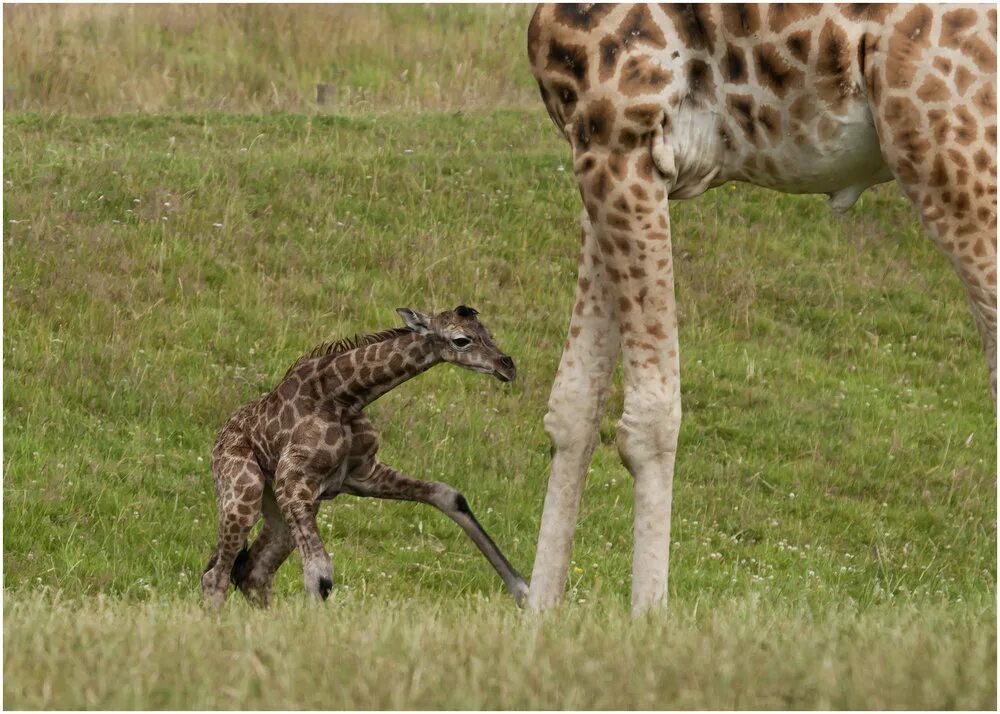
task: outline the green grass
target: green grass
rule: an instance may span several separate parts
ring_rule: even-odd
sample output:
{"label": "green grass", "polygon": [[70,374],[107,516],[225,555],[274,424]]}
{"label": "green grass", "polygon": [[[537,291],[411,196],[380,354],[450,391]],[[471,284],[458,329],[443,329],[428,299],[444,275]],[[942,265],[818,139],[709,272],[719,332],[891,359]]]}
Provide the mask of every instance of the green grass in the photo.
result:
{"label": "green grass", "polygon": [[[441,366],[372,405],[385,460],[419,477],[442,479],[464,491],[485,525],[521,572],[529,573],[549,462],[541,421],[573,297],[578,207],[564,147],[540,111],[500,110],[466,117],[433,114],[374,117],[186,115],[104,117],[20,114],[5,118],[4,540],[6,652],[53,645],[68,618],[93,623],[91,633],[133,622],[189,633],[195,652],[212,627],[229,627],[290,643],[281,621],[304,596],[296,557],[278,575],[275,614],[232,614],[213,626],[196,610],[198,578],[213,542],[214,507],[207,454],[228,412],[271,386],[296,356],[323,339],[392,326],[399,304],[427,310],[472,303],[519,365],[519,379],[510,386]],[[829,636],[854,655],[860,632],[891,634],[977,657],[983,707],[995,699],[995,420],[976,336],[959,285],[891,185],[867,194],[850,217],[836,220],[818,197],[789,197],[737,185],[674,206],[685,406],[676,483],[668,629],[679,628],[700,647],[735,648],[725,632],[761,616],[815,659]],[[337,568],[336,605],[288,615],[358,639],[366,621],[438,622],[443,643],[476,627],[530,643],[534,625],[518,622],[495,574],[453,524],[424,507],[343,497],[323,508],[320,526]],[[585,495],[567,595],[571,606],[550,627],[584,627],[602,662],[620,662],[614,647],[600,645],[607,623],[627,619],[632,489],[612,441],[623,394],[617,378]],[[42,687],[43,670],[18,670],[33,649],[5,661],[8,706],[209,706],[240,700],[247,706],[363,706],[364,688],[330,698],[239,685],[229,694],[140,683],[117,698],[105,689]],[[921,688],[854,689],[835,698],[833,685],[769,687],[747,674],[745,697],[730,706],[944,706],[966,701],[961,677],[924,698]],[[620,705],[726,706],[696,679],[692,690],[664,684],[655,703],[639,690]],[[373,695],[372,706],[480,706],[484,699],[397,690]],[[628,639],[638,661],[671,649],[638,626],[621,625],[608,636]],[[518,691],[517,679],[498,684],[497,706],[543,706],[558,694]],[[752,616],[737,606],[711,631],[683,618],[745,600],[756,602]],[[492,641],[512,678],[526,666],[518,648]],[[580,684],[578,706],[614,706],[593,688]],[[854,688],[854,662],[822,675]],[[907,647],[886,646],[879,655],[900,666],[911,658]],[[815,640],[798,626],[811,612],[820,624]],[[83,672],[115,648],[72,661]],[[37,605],[38,593],[58,593],[58,608]],[[787,666],[775,650],[766,667]]]}
{"label": "green grass", "polygon": [[[199,608],[199,576],[214,543],[215,507],[207,458],[216,433],[231,411],[272,386],[296,357],[321,341],[397,325],[396,306],[430,310],[473,304],[519,367],[511,385],[442,365],[371,406],[386,461],[416,476],[447,481],[464,492],[482,522],[521,573],[530,573],[550,458],[542,418],[573,302],[580,205],[565,147],[537,101],[523,55],[528,7],[22,7],[5,10],[4,225],[4,702],[8,708],[905,708],[996,707],[996,421],[978,340],[959,283],[893,185],[867,192],[847,217],[834,216],[822,200],[729,185],[672,207],[681,337],[684,413],[676,471],[669,613],[632,623],[628,620],[632,489],[613,442],[623,391],[616,375],[584,499],[564,608],[540,620],[518,614],[492,569],[452,522],[422,506],[342,497],[324,507],[319,524],[337,569],[334,596],[324,607],[306,606],[297,556],[279,573],[272,610],[252,612],[235,596],[218,618]],[[335,105],[315,108],[310,101],[316,81],[337,84]]]}
{"label": "green grass", "polygon": [[5,704],[29,708],[138,708],[277,709],[599,709],[716,708],[720,709],[845,708],[989,709],[995,707],[996,628],[986,607],[955,612],[942,606],[895,605],[862,612],[841,606],[826,612],[778,611],[753,597],[633,623],[620,612],[582,609],[527,622],[503,603],[476,601],[419,602],[350,597],[324,607],[284,602],[263,615],[238,602],[217,618],[187,603],[159,602],[131,605],[103,598],[80,606],[57,598],[31,597],[5,606]]}

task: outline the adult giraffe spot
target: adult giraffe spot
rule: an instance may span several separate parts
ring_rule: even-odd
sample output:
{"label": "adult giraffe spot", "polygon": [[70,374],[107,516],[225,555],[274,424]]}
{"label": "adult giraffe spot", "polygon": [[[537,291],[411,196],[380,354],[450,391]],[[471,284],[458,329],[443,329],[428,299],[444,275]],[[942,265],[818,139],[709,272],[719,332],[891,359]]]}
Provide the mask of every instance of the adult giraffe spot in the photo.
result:
{"label": "adult giraffe spot", "polygon": [[619,27],[617,33],[622,46],[627,49],[634,44],[641,43],[649,44],[657,49],[663,49],[666,44],[664,36],[660,28],[652,19],[649,8],[643,4],[638,4],[628,13]]}
{"label": "adult giraffe spot", "polygon": [[811,44],[811,34],[807,31],[798,31],[790,34],[787,38],[785,43],[787,48],[793,57],[803,63],[808,61]]}
{"label": "adult giraffe spot", "polygon": [[722,8],[723,23],[726,30],[735,37],[749,37],[759,32],[761,26],[759,10],[757,6],[744,4],[724,4]]}
{"label": "adult giraffe spot", "polygon": [[945,12],[942,16],[942,23],[939,43],[941,47],[959,48],[963,41],[963,34],[975,25],[977,20],[977,15],[975,11],[967,8],[961,8]]}
{"label": "adult giraffe spot", "polygon": [[956,70],[955,77],[955,84],[958,95],[963,96],[971,85],[975,78],[972,72],[966,68],[961,66]]}
{"label": "adult giraffe spot", "polygon": [[651,156],[647,153],[646,153],[641,156],[636,165],[636,170],[640,178],[652,180],[654,167]]}
{"label": "adult giraffe spot", "polygon": [[983,114],[991,115],[996,113],[996,84],[988,81],[973,97],[973,103],[981,110]]}
{"label": "adult giraffe spot", "polygon": [[760,124],[766,131],[771,142],[778,142],[782,136],[781,125],[781,115],[779,111],[772,106],[762,105],[757,112],[757,119]]}
{"label": "adult giraffe spot", "polygon": [[588,62],[585,48],[577,45],[563,44],[553,40],[550,44],[546,69],[567,74],[575,78],[581,91],[585,91],[589,86],[587,76]]}
{"label": "adult giraffe spot", "polygon": [[977,131],[977,127],[975,119],[965,106],[958,106],[953,111],[953,116],[958,119],[959,124],[955,129],[955,138],[958,143],[966,146],[970,144],[976,139]]}
{"label": "adult giraffe spot", "polygon": [[723,57],[720,69],[724,80],[727,82],[738,84],[746,82],[748,78],[745,55],[742,49],[733,45],[727,45],[726,53]]}
{"label": "adult giraffe spot", "polygon": [[710,65],[699,59],[693,59],[685,66],[688,88],[688,96],[699,103],[702,99],[711,99],[715,93],[715,83]]}
{"label": "adult giraffe spot", "polygon": [[840,6],[842,14],[849,19],[856,21],[864,20],[868,20],[876,22],[882,22],[892,9],[894,9],[894,5],[890,4],[876,3],[853,3]]}
{"label": "adult giraffe spot", "polygon": [[933,102],[945,101],[951,97],[951,92],[945,82],[933,75],[928,74],[920,88],[917,91],[917,95],[922,101],[930,103]]}
{"label": "adult giraffe spot", "polygon": [[827,21],[819,35],[819,41],[817,63],[817,71],[822,79],[821,95],[829,101],[833,101],[841,97],[844,93],[844,88],[851,83],[851,54],[845,33],[831,21]]}
{"label": "adult giraffe spot", "polygon": [[666,338],[666,334],[660,322],[651,322],[646,324],[646,332],[656,339],[662,340]]}
{"label": "adult giraffe spot", "polygon": [[953,67],[951,60],[947,58],[938,56],[934,58],[933,63],[934,68],[938,70],[942,74],[946,76],[950,73]]}
{"label": "adult giraffe spot", "polygon": [[784,97],[791,86],[798,83],[802,77],[802,72],[788,64],[781,56],[774,44],[764,44],[755,48],[754,56],[758,82],[769,88],[780,98]]}
{"label": "adult giraffe spot", "polygon": [[964,152],[954,149],[948,149],[947,153],[949,158],[953,163],[962,168],[968,168],[968,163]]}
{"label": "adult giraffe spot", "polygon": [[983,172],[990,168],[992,161],[988,152],[983,149],[979,149],[973,156],[974,165],[978,171]]}
{"label": "adult giraffe spot", "polygon": [[589,194],[599,201],[603,201],[610,189],[611,182],[608,172],[605,168],[602,168],[596,172],[596,177],[591,181]]}
{"label": "adult giraffe spot", "polygon": [[622,71],[618,89],[623,95],[631,97],[641,94],[656,94],[666,86],[672,78],[672,73],[656,64],[647,56],[631,57],[626,63]]}
{"label": "adult giraffe spot", "polygon": [[707,5],[699,4],[669,4],[661,6],[664,12],[673,23],[675,31],[684,47],[694,51],[707,50],[709,54],[714,53],[714,41],[715,25],[711,18],[710,9]]}
{"label": "adult giraffe spot", "polygon": [[617,65],[618,60],[620,56],[621,46],[620,42],[614,36],[607,36],[600,41],[599,46],[599,54],[600,58],[599,67],[599,79],[604,82],[611,78]]}
{"label": "adult giraffe spot", "polygon": [[608,15],[614,8],[614,4],[586,4],[569,3],[554,5],[553,16],[556,22],[574,29],[589,31],[598,25],[602,19]]}
{"label": "adult giraffe spot", "polygon": [[945,110],[935,109],[927,112],[928,122],[932,132],[935,143],[939,145],[946,141],[950,128],[950,123],[948,120],[948,115]]}
{"label": "adult giraffe spot", "polygon": [[928,180],[929,187],[942,187],[948,184],[949,178],[946,163],[940,154],[935,156],[933,163],[932,170]]}
{"label": "adult giraffe spot", "polygon": [[[606,222],[608,226],[616,230],[627,231],[631,228],[631,224],[628,218],[618,213],[611,213],[606,217]],[[628,252],[628,247],[627,243],[623,246],[621,241],[617,240],[615,242],[619,249],[624,253]]]}
{"label": "adult giraffe spot", "polygon": [[639,135],[628,129],[622,129],[619,134],[619,143],[622,149],[626,151],[629,151],[635,148],[639,142]]}
{"label": "adult giraffe spot", "polygon": [[930,32],[933,16],[931,10],[925,5],[917,5],[894,27],[889,44],[889,60],[886,64],[886,80],[890,87],[909,87],[913,80],[916,72],[916,65],[914,61],[930,43]]}
{"label": "adult giraffe spot", "polygon": [[663,112],[662,108],[658,104],[652,103],[646,103],[629,106],[624,111],[624,117],[638,124],[644,129],[649,129],[656,125]]}
{"label": "adult giraffe spot", "polygon": [[756,128],[753,116],[754,101],[752,95],[727,95],[727,105],[731,114],[735,119],[738,125],[743,131],[747,139],[753,143],[756,143]]}

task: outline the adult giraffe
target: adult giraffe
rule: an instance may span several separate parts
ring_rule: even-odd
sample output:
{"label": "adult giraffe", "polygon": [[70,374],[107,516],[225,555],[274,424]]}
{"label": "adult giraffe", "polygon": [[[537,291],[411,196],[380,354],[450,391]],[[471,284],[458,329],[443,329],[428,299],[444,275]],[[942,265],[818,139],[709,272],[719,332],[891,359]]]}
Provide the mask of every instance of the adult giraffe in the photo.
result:
{"label": "adult giraffe", "polygon": [[561,600],[582,488],[610,376],[620,354],[624,361],[624,411],[618,426],[618,451],[635,481],[635,546],[632,581],[632,611],[637,614],[664,601],[667,585],[673,470],[681,416],[678,341],[667,199],[689,198],[733,179],[792,193],[828,193],[833,208],[844,211],[871,185],[896,179],[963,283],[984,345],[994,397],[996,393],[996,10],[990,7],[906,5],[775,5],[575,5],[539,6],[527,32],[529,58],[549,114],[571,144],[573,163],[584,205],[582,251],[575,307],[544,424],[555,448],[529,593],[529,605],[537,610]]}

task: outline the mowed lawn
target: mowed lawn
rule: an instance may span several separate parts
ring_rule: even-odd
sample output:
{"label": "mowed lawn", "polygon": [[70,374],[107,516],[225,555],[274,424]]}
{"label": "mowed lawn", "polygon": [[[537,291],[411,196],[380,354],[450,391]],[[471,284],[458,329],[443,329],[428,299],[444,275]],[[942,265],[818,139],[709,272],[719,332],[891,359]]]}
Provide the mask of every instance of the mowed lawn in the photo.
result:
{"label": "mowed lawn", "polygon": [[[161,114],[125,113],[95,89],[93,106],[52,80],[4,116],[4,513],[4,704],[9,708],[902,708],[996,708],[996,420],[976,331],[952,269],[925,236],[894,184],[868,192],[847,216],[835,216],[818,196],[784,196],[736,184],[672,206],[680,323],[684,414],[676,472],[669,612],[629,621],[632,485],[613,444],[623,391],[617,375],[585,494],[564,608],[539,619],[518,612],[493,571],[453,522],[423,506],[342,497],[324,506],[319,523],[337,572],[334,594],[322,607],[305,604],[297,555],[279,573],[272,609],[255,612],[234,596],[219,617],[199,607],[199,578],[214,541],[215,506],[208,460],[215,434],[232,410],[270,388],[295,358],[321,341],[396,326],[398,305],[427,311],[472,304],[520,368],[512,385],[444,365],[401,387],[368,409],[382,433],[381,458],[415,476],[446,481],[461,490],[485,527],[523,575],[530,572],[550,457],[541,420],[565,335],[575,284],[579,202],[565,146],[539,105],[520,106],[522,81],[512,82],[507,106],[460,111],[424,77],[399,111],[387,112],[399,73],[387,74],[379,90],[344,113],[294,104],[255,115],[154,105]],[[469,70],[484,94],[491,86],[481,58]]]}

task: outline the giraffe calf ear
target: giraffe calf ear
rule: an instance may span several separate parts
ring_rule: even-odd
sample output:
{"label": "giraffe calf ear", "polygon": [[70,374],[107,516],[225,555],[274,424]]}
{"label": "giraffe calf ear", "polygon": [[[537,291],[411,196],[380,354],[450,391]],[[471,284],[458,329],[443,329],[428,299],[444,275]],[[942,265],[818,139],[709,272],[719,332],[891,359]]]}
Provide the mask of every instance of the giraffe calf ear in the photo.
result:
{"label": "giraffe calf ear", "polygon": [[397,308],[396,312],[403,320],[406,326],[415,332],[422,335],[431,333],[430,319],[428,316],[417,311],[407,308]]}

